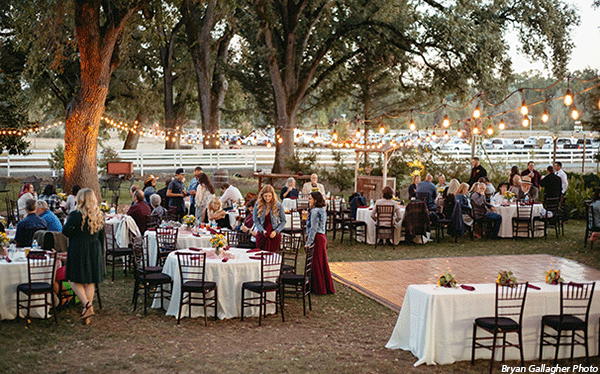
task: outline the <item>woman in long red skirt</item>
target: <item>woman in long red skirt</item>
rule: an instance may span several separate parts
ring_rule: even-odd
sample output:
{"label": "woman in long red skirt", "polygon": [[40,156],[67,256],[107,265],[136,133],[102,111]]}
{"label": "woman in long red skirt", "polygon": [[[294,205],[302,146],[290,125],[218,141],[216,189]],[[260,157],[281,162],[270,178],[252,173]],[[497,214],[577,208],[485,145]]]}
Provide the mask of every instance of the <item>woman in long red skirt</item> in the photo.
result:
{"label": "woman in long red skirt", "polygon": [[266,185],[261,190],[258,196],[256,204],[253,213],[254,224],[257,230],[256,241],[256,247],[271,252],[278,252],[281,244],[281,232],[285,226],[286,222],[285,210],[281,204],[277,200],[274,189],[271,185]]}
{"label": "woman in long red skirt", "polygon": [[306,225],[307,235],[307,239],[306,246],[308,247],[314,243],[314,251],[312,265],[312,289],[314,293],[319,295],[330,294],[334,294],[335,290],[328,263],[327,254],[327,245],[326,228],[327,214],[325,210],[326,203],[321,193],[317,191],[310,194],[309,199],[310,210]]}

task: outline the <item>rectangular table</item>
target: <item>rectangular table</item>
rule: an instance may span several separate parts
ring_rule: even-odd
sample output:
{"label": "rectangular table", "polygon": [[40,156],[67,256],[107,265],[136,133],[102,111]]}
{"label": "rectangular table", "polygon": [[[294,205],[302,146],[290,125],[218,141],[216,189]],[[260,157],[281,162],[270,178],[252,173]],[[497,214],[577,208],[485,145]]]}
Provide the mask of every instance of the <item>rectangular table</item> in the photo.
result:
{"label": "rectangular table", "polygon": [[[495,284],[473,284],[475,291],[468,291],[461,288],[445,288],[430,284],[424,285],[410,285],[407,290],[396,325],[385,348],[409,350],[418,358],[415,366],[423,364],[449,364],[459,361],[471,360],[471,351],[473,323],[476,318],[494,316]],[[533,283],[542,290],[528,288],[523,317],[523,348],[525,360],[538,360],[542,315],[559,313],[560,286],[543,283]],[[590,311],[588,334],[590,355],[595,355],[598,350],[598,320],[600,316],[600,285],[597,281]],[[506,350],[507,360],[519,359],[518,349],[510,348]],[[489,350],[476,350],[476,358],[489,359],[491,354]],[[544,359],[554,358],[554,347],[544,347]],[[566,347],[562,347],[559,353],[560,358],[571,356]],[[575,348],[575,356],[585,356],[585,350],[580,346]]]}

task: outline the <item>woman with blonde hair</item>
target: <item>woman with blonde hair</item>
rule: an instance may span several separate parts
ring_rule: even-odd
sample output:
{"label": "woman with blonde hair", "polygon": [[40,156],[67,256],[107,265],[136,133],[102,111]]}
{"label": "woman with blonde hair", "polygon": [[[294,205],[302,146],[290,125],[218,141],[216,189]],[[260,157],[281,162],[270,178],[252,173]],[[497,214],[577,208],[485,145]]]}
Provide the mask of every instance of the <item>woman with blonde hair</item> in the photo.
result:
{"label": "woman with blonde hair", "polygon": [[205,222],[206,211],[215,196],[215,189],[207,175],[205,173],[201,172],[198,177],[198,183],[195,200],[196,206],[195,212],[197,217],[201,222]]}
{"label": "woman with blonde hair", "polygon": [[256,204],[253,213],[254,224],[257,230],[256,241],[257,248],[272,252],[278,252],[281,244],[281,232],[284,228],[286,223],[286,217],[284,209],[281,203],[277,201],[277,197],[274,188],[270,185],[266,185],[261,190],[258,196]]}
{"label": "woman with blonde hair", "polygon": [[210,202],[206,211],[206,222],[215,221],[218,227],[222,228],[226,228],[231,229],[228,215],[227,217],[227,212],[222,209],[222,204],[219,198],[215,196]]}
{"label": "woman with blonde hair", "polygon": [[86,188],[80,190],[77,194],[77,204],[74,210],[70,213],[62,231],[65,236],[69,237],[68,254],[66,264],[66,279],[70,281],[71,287],[84,306],[81,317],[85,324],[89,324],[89,318],[94,314],[93,307],[93,301],[95,290],[95,284],[102,283],[104,278],[104,215],[99,209],[98,202],[95,195],[91,189]]}
{"label": "woman with blonde hair", "polygon": [[453,212],[456,199],[456,194],[459,187],[461,183],[456,179],[452,179],[444,192],[444,203],[442,211],[443,216],[447,219],[451,219],[450,218]]}
{"label": "woman with blonde hair", "polygon": [[461,207],[463,220],[466,225],[471,226],[473,222],[471,215],[470,217],[471,209],[471,205],[469,197],[467,195],[470,186],[466,183],[461,183],[458,188],[456,192],[456,202],[460,203]]}
{"label": "woman with blonde hair", "polygon": [[419,174],[415,174],[412,179],[412,182],[408,189],[408,191],[409,199],[416,198],[416,190],[417,186],[421,181],[421,177]]}

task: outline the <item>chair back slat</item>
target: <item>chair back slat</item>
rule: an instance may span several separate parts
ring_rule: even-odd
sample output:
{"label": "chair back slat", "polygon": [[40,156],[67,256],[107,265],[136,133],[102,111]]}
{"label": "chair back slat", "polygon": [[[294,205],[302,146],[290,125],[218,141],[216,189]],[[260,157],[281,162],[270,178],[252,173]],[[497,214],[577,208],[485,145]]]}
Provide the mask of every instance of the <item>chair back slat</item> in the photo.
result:
{"label": "chair back slat", "polygon": [[517,217],[520,219],[525,218],[532,219],[533,205],[529,204],[525,204],[524,201],[520,200],[517,203]]}
{"label": "chair back slat", "polygon": [[165,227],[157,227],[156,230],[156,234],[157,246],[160,252],[168,252],[172,251],[176,249],[178,233],[179,228]]}
{"label": "chair back slat", "polygon": [[509,286],[502,286],[496,283],[496,308],[495,312],[496,324],[499,317],[504,317],[513,318],[518,316],[519,324],[521,324],[524,307],[528,286],[528,282],[523,283],[516,283]]}
{"label": "chair back slat", "polygon": [[314,252],[314,244],[313,244],[306,248],[306,255],[304,272],[307,283],[310,283],[310,279],[312,276],[312,267]]}
{"label": "chair back slat", "polygon": [[292,266],[294,270],[296,269],[299,250],[302,244],[302,240],[300,236],[292,236],[286,235],[282,237],[282,241],[281,248],[279,253],[283,256],[282,261],[284,265]]}
{"label": "chair back slat", "polygon": [[560,306],[561,319],[563,315],[569,315],[581,317],[583,319],[587,322],[593,294],[595,286],[595,282],[585,283],[568,282],[570,283],[560,283],[560,291],[561,295]]}
{"label": "chair back slat", "polygon": [[278,283],[281,272],[282,262],[282,257],[278,253],[274,253],[271,255],[261,255],[261,285],[267,282],[271,282]]}
{"label": "chair back slat", "polygon": [[145,273],[146,266],[149,266],[144,252],[144,242],[148,243],[147,242],[147,237],[146,236],[142,237],[134,237],[132,241],[133,263],[135,274],[141,273]]}
{"label": "chair back slat", "polygon": [[390,227],[393,225],[394,206],[388,205],[377,205],[376,208],[377,223],[379,226]]}
{"label": "chair back slat", "polygon": [[32,283],[42,283],[53,284],[55,275],[56,252],[35,251],[30,251],[27,257],[28,269],[28,281],[30,290]]}
{"label": "chair back slat", "polygon": [[105,225],[105,251],[111,251],[116,249],[117,248],[115,232],[114,231],[114,226],[110,224],[106,224],[108,225]]}
{"label": "chair back slat", "polygon": [[296,209],[299,211],[304,210],[308,210],[309,208],[309,198],[308,200],[309,195],[300,194],[296,202]]}
{"label": "chair back slat", "polygon": [[188,253],[176,252],[180,272],[181,280],[181,285],[189,281],[201,281],[204,286],[205,278],[206,253]]}
{"label": "chair back slat", "polygon": [[251,239],[252,237],[250,234],[242,232],[234,231],[227,231],[227,242],[231,247],[246,248],[250,247],[252,243]]}

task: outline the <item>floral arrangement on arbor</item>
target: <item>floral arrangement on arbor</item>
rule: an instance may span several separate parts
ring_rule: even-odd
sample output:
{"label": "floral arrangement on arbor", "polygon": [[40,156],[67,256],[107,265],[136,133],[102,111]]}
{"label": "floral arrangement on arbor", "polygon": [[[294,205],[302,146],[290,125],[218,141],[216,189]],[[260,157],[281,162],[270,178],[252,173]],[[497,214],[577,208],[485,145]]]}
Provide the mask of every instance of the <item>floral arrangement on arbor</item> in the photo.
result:
{"label": "floral arrangement on arbor", "polygon": [[509,201],[512,201],[514,199],[515,195],[513,192],[507,190],[504,194],[504,198]]}
{"label": "floral arrangement on arbor", "polygon": [[67,199],[67,195],[65,193],[61,192],[57,194],[63,201],[66,201]]}
{"label": "floral arrangement on arbor", "polygon": [[211,245],[215,248],[215,254],[219,254],[222,249],[226,249],[227,245],[227,241],[224,235],[222,234],[215,234],[210,240]]}
{"label": "floral arrangement on arbor", "polygon": [[556,285],[556,284],[564,282],[564,280],[561,276],[560,270],[555,270],[551,269],[547,272],[545,272],[545,280],[547,284],[552,284]]}
{"label": "floral arrangement on arbor", "polygon": [[410,174],[411,177],[414,177],[416,175],[422,175],[422,172],[423,174],[425,168],[423,164],[420,160],[416,160],[413,162],[408,162],[408,167],[412,169],[413,169],[411,173]]}
{"label": "floral arrangement on arbor", "polygon": [[100,202],[99,208],[102,212],[107,213],[110,211],[110,207],[109,206],[106,202],[102,202],[101,204]]}
{"label": "floral arrangement on arbor", "polygon": [[189,227],[190,227],[194,226],[197,222],[197,218],[193,215],[186,215],[182,218],[182,222]]}
{"label": "floral arrangement on arbor", "polygon": [[454,275],[449,272],[446,272],[440,276],[438,280],[438,284],[439,286],[448,288],[457,286],[457,281]]}
{"label": "floral arrangement on arbor", "polygon": [[499,274],[496,283],[502,286],[512,286],[512,285],[517,283],[517,280],[512,271],[499,271]]}

